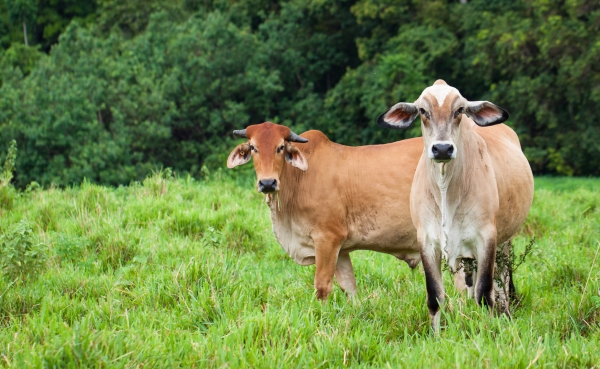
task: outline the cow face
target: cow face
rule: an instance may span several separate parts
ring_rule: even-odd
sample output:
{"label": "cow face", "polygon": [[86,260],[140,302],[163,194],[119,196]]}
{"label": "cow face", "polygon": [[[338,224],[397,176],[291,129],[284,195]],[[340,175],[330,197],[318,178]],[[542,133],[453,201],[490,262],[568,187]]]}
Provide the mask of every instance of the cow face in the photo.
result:
{"label": "cow face", "polygon": [[306,171],[308,167],[305,157],[292,142],[305,143],[309,141],[294,133],[287,127],[268,122],[252,125],[243,130],[233,131],[236,136],[247,138],[248,142],[238,145],[230,154],[227,163],[228,169],[247,163],[252,157],[257,178],[257,190],[262,193],[271,193],[279,191],[280,185],[279,176],[286,162],[301,170]]}
{"label": "cow face", "polygon": [[378,117],[377,122],[380,126],[393,129],[407,129],[419,114],[422,120],[422,132],[428,158],[438,162],[447,162],[457,157],[457,144],[460,140],[460,125],[463,114],[467,114],[478,126],[489,126],[501,123],[507,120],[509,116],[507,111],[487,101],[481,101],[471,102],[465,99],[456,88],[449,86],[442,80],[437,80],[433,85],[425,89],[417,100],[413,103],[399,103],[393,106],[385,113]]}

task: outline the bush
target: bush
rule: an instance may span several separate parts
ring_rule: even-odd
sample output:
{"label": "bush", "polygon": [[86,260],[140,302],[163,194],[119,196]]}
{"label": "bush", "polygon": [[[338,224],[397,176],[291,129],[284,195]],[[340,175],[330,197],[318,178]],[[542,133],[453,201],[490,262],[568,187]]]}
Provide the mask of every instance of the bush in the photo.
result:
{"label": "bush", "polygon": [[38,276],[45,269],[47,257],[45,251],[46,245],[42,243],[36,243],[34,237],[32,229],[29,223],[24,220],[12,226],[6,233],[0,235],[0,267],[5,277],[11,280],[18,280],[23,281]]}

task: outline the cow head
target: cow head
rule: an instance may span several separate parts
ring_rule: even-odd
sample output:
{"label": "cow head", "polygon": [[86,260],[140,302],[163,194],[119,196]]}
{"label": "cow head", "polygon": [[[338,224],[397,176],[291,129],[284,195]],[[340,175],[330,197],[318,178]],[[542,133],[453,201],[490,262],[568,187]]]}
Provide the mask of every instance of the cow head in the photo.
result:
{"label": "cow head", "polygon": [[295,134],[287,127],[269,122],[252,125],[243,130],[237,130],[233,132],[236,136],[247,138],[247,142],[239,145],[230,153],[227,163],[229,169],[247,163],[252,157],[257,177],[257,188],[259,192],[268,193],[279,191],[279,176],[286,162],[305,172],[308,167],[306,159],[299,149],[291,143],[306,143],[308,140]]}
{"label": "cow head", "polygon": [[438,162],[447,162],[455,158],[457,154],[457,144],[460,140],[460,125],[463,113],[467,115],[478,125],[484,127],[502,123],[509,118],[508,112],[498,106],[487,101],[478,101],[472,102],[465,99],[457,89],[448,85],[442,80],[437,80],[433,85],[425,89],[417,100],[413,103],[397,103],[386,112],[378,117],[377,122],[380,126],[393,129],[407,129],[419,114],[422,120],[422,132],[428,158]]}

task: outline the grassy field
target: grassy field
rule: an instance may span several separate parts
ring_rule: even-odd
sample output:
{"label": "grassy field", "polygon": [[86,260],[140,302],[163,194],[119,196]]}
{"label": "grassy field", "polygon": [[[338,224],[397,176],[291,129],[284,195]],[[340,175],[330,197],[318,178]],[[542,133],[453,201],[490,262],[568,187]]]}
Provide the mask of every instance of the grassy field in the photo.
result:
{"label": "grassy field", "polygon": [[248,179],[233,179],[217,174],[206,182],[155,175],[140,184],[114,189],[88,184],[69,189],[32,190],[19,192],[7,186],[0,190],[0,229],[4,277],[0,281],[0,366],[13,367],[109,368],[116,367],[257,367],[378,367],[464,367],[599,367],[600,361],[600,231],[600,179],[537,178],[534,205],[524,229],[515,242],[518,255],[533,236],[538,237],[532,252],[514,275],[521,300],[512,319],[493,316],[453,290],[449,274],[445,276],[449,297],[442,320],[443,330],[438,338],[430,334],[422,268],[413,271],[391,256],[367,252],[353,253],[359,298],[351,304],[337,286],[327,304],[318,303],[312,290],[314,267],[299,267],[287,257],[272,235],[267,207]]}

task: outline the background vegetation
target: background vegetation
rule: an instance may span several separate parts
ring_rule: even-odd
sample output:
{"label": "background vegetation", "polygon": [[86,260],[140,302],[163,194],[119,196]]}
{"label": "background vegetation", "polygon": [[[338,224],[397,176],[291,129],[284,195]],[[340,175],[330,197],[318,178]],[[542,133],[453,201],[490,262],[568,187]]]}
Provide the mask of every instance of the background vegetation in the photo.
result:
{"label": "background vegetation", "polygon": [[337,286],[327,304],[315,300],[313,288],[314,267],[298,267],[273,239],[267,207],[247,179],[232,180],[217,173],[208,180],[174,179],[168,171],[156,174],[139,183],[114,189],[86,182],[74,188],[19,191],[3,186],[0,213],[0,366],[13,367],[109,368],[134,367],[172,368],[177,367],[307,367],[311,368],[368,367],[469,367],[517,368],[534,367],[595,367],[600,361],[600,261],[599,249],[600,184],[598,180],[536,178],[535,201],[522,234],[514,241],[519,255],[533,234],[538,237],[532,253],[516,272],[516,283],[521,299],[512,319],[493,316],[453,290],[450,274],[444,276],[449,297],[442,320],[443,330],[437,339],[430,334],[422,268],[413,271],[392,256],[368,252],[353,252],[359,298],[351,304]]}
{"label": "background vegetation", "polygon": [[[532,236],[538,237],[532,253],[515,274],[520,297],[512,319],[492,316],[452,290],[450,275],[445,275],[449,296],[440,337],[430,336],[422,270],[412,271],[389,255],[366,252],[353,253],[360,297],[350,304],[337,287],[328,303],[317,302],[312,291],[314,267],[300,267],[291,261],[272,236],[268,211],[244,170],[233,178],[219,171],[234,143],[229,131],[267,120],[290,125],[296,131],[318,128],[340,143],[357,145],[385,142],[419,134],[418,128],[403,133],[380,130],[373,119],[394,102],[414,100],[426,85],[442,77],[472,100],[489,99],[508,109],[534,171],[539,174],[600,175],[600,129],[596,107],[600,99],[600,3],[588,0],[443,1],[399,0],[288,0],[0,0],[0,148],[4,165],[0,170],[0,367],[267,367],[287,365],[291,367],[529,367],[534,366],[591,367],[600,362],[600,184],[599,180],[537,177],[534,205],[516,245],[518,255]],[[170,168],[147,175],[160,166]]]}
{"label": "background vegetation", "polygon": [[115,185],[143,179],[151,170],[163,166],[198,177],[203,166],[220,167],[232,145],[230,130],[269,120],[289,125],[297,131],[319,128],[338,142],[354,145],[386,142],[419,134],[419,128],[406,132],[383,131],[374,124],[375,117],[396,101],[415,99],[424,87],[441,77],[472,100],[489,99],[513,112],[509,124],[516,129],[535,172],[574,175],[600,175],[600,132],[598,106],[600,102],[600,2],[589,0],[470,0],[463,4],[458,1],[384,0],[130,0],[125,2],[114,0],[0,0],[0,147],[16,139],[21,153],[17,163],[16,186],[23,188],[34,180],[44,185],[80,183],[85,178],[92,182]]}

